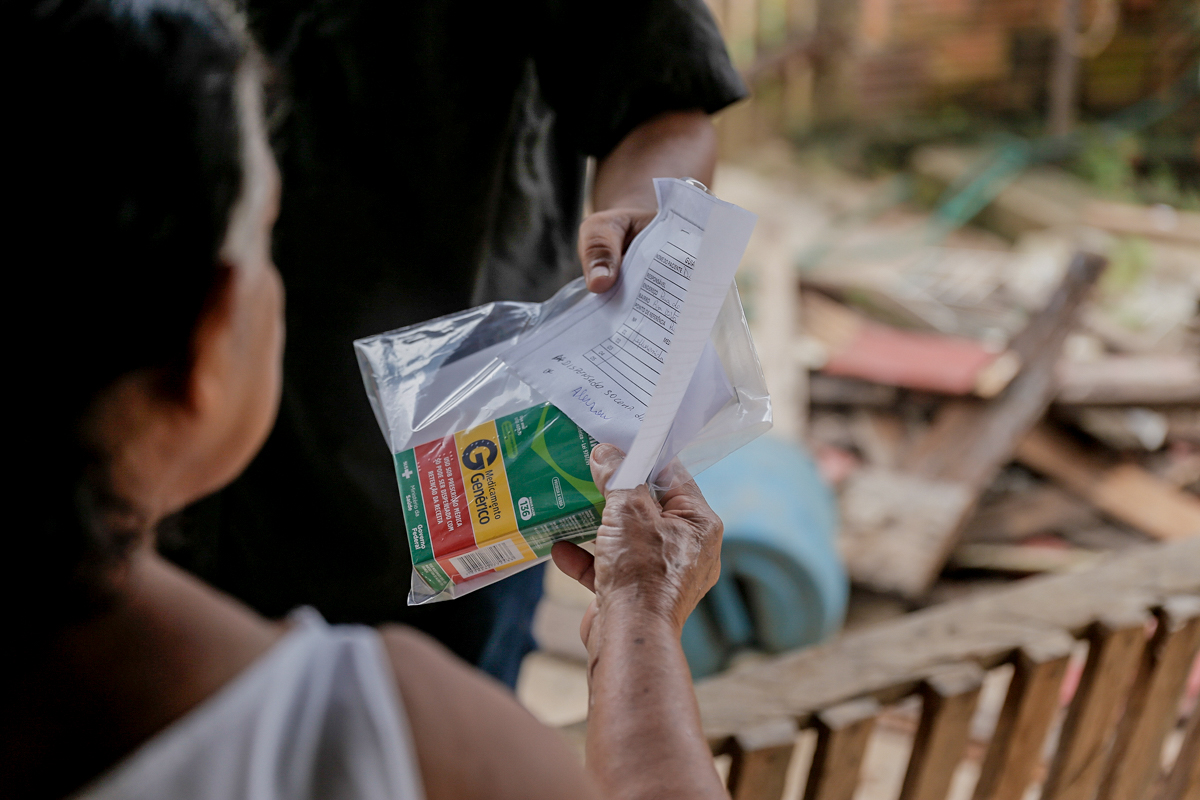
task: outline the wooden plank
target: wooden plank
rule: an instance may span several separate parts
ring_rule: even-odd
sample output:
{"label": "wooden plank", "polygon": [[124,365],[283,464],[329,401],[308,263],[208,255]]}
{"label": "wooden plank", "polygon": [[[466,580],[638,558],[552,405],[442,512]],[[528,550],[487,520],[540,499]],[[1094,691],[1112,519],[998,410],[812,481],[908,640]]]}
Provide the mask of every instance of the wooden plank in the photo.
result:
{"label": "wooden plank", "polygon": [[849,428],[853,441],[865,458],[867,463],[880,468],[889,469],[896,467],[904,447],[907,433],[905,422],[898,414],[858,409],[851,416]]}
{"label": "wooden plank", "polygon": [[1158,624],[1155,634],[1145,649],[1139,670],[1129,694],[1124,716],[1118,728],[1106,774],[1096,800],[1141,800],[1158,775],[1164,739],[1176,722],[1180,697],[1190,669],[1200,645],[1200,598],[1189,596],[1169,599],[1156,613]]}
{"label": "wooden plank", "polygon": [[1200,703],[1193,710],[1187,726],[1183,742],[1175,762],[1160,794],[1158,800],[1200,800]]}
{"label": "wooden plank", "polygon": [[920,722],[914,738],[913,747],[900,795],[899,800],[945,800],[954,774],[969,740],[970,726],[984,675],[983,670],[974,664],[956,665],[924,680],[921,690],[923,704]]}
{"label": "wooden plank", "polygon": [[878,703],[872,699],[859,699],[819,712],[816,716],[818,739],[803,800],[851,800],[858,785],[863,758],[879,709]]}
{"label": "wooden plank", "polygon": [[1088,503],[1053,485],[1047,484],[1018,492],[986,506],[973,515],[967,524],[963,536],[964,540],[975,542],[1014,542],[1039,534],[1054,532],[1059,533],[1082,527],[1098,527],[1101,523],[1099,517]]}
{"label": "wooden plank", "polygon": [[1105,513],[1157,539],[1166,540],[1200,536],[1200,499],[1177,489],[1164,480],[1132,463],[1113,465],[1088,453],[1068,438],[1047,425],[1040,425],[1021,440],[1016,452],[1017,459],[1026,466],[1051,478],[1064,488],[1085,499]]}
{"label": "wooden plank", "polygon": [[1144,407],[1110,406],[1057,406],[1056,418],[1084,432],[1113,451],[1120,452],[1133,451],[1140,452],[1144,451],[1153,452],[1162,448],[1171,432],[1170,419],[1165,412]]}
{"label": "wooden plank", "polygon": [[859,14],[859,0],[816,0],[815,34],[817,39],[816,61],[814,67],[813,110],[818,122],[834,121],[847,118],[856,111],[857,92],[855,87],[853,42]]}
{"label": "wooden plank", "polygon": [[1094,200],[1084,206],[1082,214],[1083,222],[1088,225],[1116,233],[1174,240],[1187,244],[1200,244],[1200,213],[1176,210],[1168,206],[1149,206]]}
{"label": "wooden plank", "polygon": [[[1046,306],[1013,341],[1011,349],[1026,366],[1001,395],[988,402],[962,400],[945,403],[933,426],[915,445],[906,459],[906,472],[919,479],[959,485],[967,501],[935,526],[902,529],[903,516],[897,517],[896,531],[884,525],[866,535],[858,535],[866,564],[847,555],[847,566],[853,579],[873,589],[916,597],[928,591],[953,549],[977,499],[1002,466],[1010,460],[1016,444],[1045,413],[1055,393],[1054,372],[1063,342],[1073,327],[1079,308],[1106,262],[1099,256],[1081,253],[1073,259],[1062,282]],[[880,569],[872,553],[878,547],[890,550],[887,569]],[[852,536],[859,533],[846,526]]]}
{"label": "wooden plank", "polygon": [[[992,202],[979,216],[978,222],[1015,240],[1025,232],[1056,228],[1071,229],[1081,221],[1081,210],[1092,198],[1090,185],[1060,169],[1048,166],[1038,166],[1025,171],[1000,190]],[[990,156],[985,150],[949,145],[933,145],[917,149],[910,162],[916,174],[941,186],[950,186],[964,179]]]}
{"label": "wooden plank", "polygon": [[728,782],[728,787],[732,800],[779,800],[783,793],[788,769],[795,747],[797,727],[792,719],[772,721],[755,726],[739,733],[734,738],[729,752],[732,758]]}
{"label": "wooden plank", "polygon": [[[1084,431],[1114,451],[1156,451],[1167,443],[1182,442],[1200,446],[1200,401],[1190,406],[1160,408],[1113,406],[1058,406],[1055,416]],[[1167,455],[1167,461],[1178,466],[1167,470],[1166,474],[1155,471],[1178,488],[1200,480],[1200,453],[1193,448],[1185,448],[1192,453],[1174,452]]]}
{"label": "wooden plank", "polygon": [[974,503],[975,495],[962,483],[946,480],[934,480],[907,472],[869,467],[856,470],[845,480],[840,493],[841,524],[838,547],[855,583],[915,597],[925,592],[932,573],[940,571],[942,563],[931,564],[929,553],[944,546],[945,532],[956,527]]}
{"label": "wooden plank", "polygon": [[1200,536],[1200,499],[1189,493],[1177,489],[1166,481],[1133,463],[1122,463],[1104,472],[1095,485],[1090,499],[1097,508],[1157,539],[1167,540]]}
{"label": "wooden plank", "polygon": [[1062,729],[1058,747],[1043,788],[1042,800],[1091,800],[1102,777],[1110,740],[1129,688],[1137,672],[1146,641],[1146,632],[1149,615],[1140,611],[1120,616],[1110,616],[1095,623],[1088,634],[1089,650],[1087,661]]}
{"label": "wooden plank", "polygon": [[985,486],[1011,457],[1017,443],[1045,413],[1055,392],[1055,371],[1063,342],[1074,327],[1078,311],[1106,263],[1102,257],[1082,252],[1074,257],[1061,284],[1045,307],[1012,342],[1011,348],[1026,366],[1003,394],[991,403],[948,403],[930,431],[916,447],[906,466],[927,477],[959,480],[973,486]]}
{"label": "wooden plank", "polygon": [[[1090,185],[1057,167],[1039,166],[1028,170],[1002,189],[989,207],[981,214],[982,222],[1014,239],[1024,232],[1054,227],[1069,228],[1082,224],[1119,234],[1144,236],[1151,239],[1190,245],[1200,243],[1200,213],[1110,202],[1096,199]],[[917,150],[911,161],[916,173],[945,187],[959,182],[986,156],[986,151],[952,145],[930,145]]]}
{"label": "wooden plank", "polygon": [[1049,106],[1048,127],[1050,136],[1064,137],[1070,134],[1075,122],[1079,90],[1079,79],[1078,33],[1081,5],[1081,0],[1063,0],[1060,6],[1058,34],[1048,89]]}
{"label": "wooden plank", "polygon": [[801,294],[805,332],[822,343],[828,351],[828,359],[820,371],[828,375],[865,380],[882,384],[954,395],[976,395],[989,398],[999,394],[1017,373],[1021,361],[1015,354],[993,352],[974,339],[903,330],[869,320],[856,311],[813,291]]}
{"label": "wooden plank", "polygon": [[923,677],[940,666],[972,660],[987,669],[1002,663],[1016,648],[1056,630],[1081,637],[1096,619],[1149,608],[1172,594],[1200,594],[1200,538],[1135,548],[1113,555],[1095,568],[1080,573],[1032,578],[984,595],[915,612],[897,620],[852,633],[826,644],[767,659],[735,674],[720,675],[697,683],[696,689],[706,733],[714,747],[726,747],[730,736],[758,722],[790,716],[803,726],[816,710],[868,694],[888,704],[916,690]]}
{"label": "wooden plank", "polygon": [[1112,355],[1092,362],[1061,361],[1057,366],[1059,388],[1054,402],[1067,405],[1147,405],[1200,403],[1200,362],[1192,355],[1150,355]]}
{"label": "wooden plank", "polygon": [[1102,557],[1100,553],[1082,548],[1044,546],[1039,544],[961,543],[954,549],[949,560],[950,566],[957,569],[971,569],[1020,574],[1036,574],[1048,572],[1073,572],[1094,564]]}
{"label": "wooden plank", "polygon": [[818,52],[819,44],[815,36],[817,0],[788,0],[786,14],[789,37],[784,49],[788,54],[783,65],[783,78],[784,86],[782,99],[784,134],[790,134],[806,128],[812,122],[814,77],[812,59]]}
{"label": "wooden plank", "polygon": [[894,387],[854,379],[837,377],[816,373],[811,376],[809,383],[809,400],[814,405],[841,405],[889,408],[895,405],[898,397],[898,390]]}
{"label": "wooden plank", "polygon": [[982,766],[973,800],[1021,800],[1039,765],[1042,748],[1050,725],[1058,708],[1058,699],[1070,654],[1070,644],[1051,643],[1022,647],[1014,662],[1014,672],[998,722]]}

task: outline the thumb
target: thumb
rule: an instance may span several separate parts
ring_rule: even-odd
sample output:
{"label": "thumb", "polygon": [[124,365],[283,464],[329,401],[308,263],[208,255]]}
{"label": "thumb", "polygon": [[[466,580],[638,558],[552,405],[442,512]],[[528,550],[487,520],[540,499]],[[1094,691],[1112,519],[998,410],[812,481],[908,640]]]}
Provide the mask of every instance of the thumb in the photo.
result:
{"label": "thumb", "polygon": [[587,217],[580,226],[578,248],[586,282],[590,291],[600,293],[608,290],[616,283],[630,222],[626,215],[613,212],[600,212]]}
{"label": "thumb", "polygon": [[595,485],[607,499],[609,493],[607,487],[614,473],[624,460],[625,454],[618,448],[610,444],[599,444],[591,451],[591,471]]}

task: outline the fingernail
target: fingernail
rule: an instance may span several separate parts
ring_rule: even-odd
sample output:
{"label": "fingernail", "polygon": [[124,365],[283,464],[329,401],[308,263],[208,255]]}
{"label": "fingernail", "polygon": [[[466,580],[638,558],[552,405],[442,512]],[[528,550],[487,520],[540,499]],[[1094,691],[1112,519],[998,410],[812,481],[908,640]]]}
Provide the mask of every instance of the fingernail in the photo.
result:
{"label": "fingernail", "polygon": [[620,448],[615,445],[607,443],[599,443],[591,450],[591,459],[592,463],[598,463],[610,461],[616,459],[623,459],[625,454]]}
{"label": "fingernail", "polygon": [[607,277],[612,273],[611,266],[607,260],[596,260],[591,263],[589,270],[590,277],[599,278]]}
{"label": "fingernail", "polygon": [[597,445],[592,449],[590,459],[593,464],[598,464],[615,456],[616,452],[616,448],[604,443]]}

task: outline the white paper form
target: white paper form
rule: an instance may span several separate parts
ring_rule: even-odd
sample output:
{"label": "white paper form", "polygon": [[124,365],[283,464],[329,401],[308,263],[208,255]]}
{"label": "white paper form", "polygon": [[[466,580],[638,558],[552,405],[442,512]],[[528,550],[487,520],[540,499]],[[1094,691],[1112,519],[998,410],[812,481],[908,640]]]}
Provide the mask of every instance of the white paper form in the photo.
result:
{"label": "white paper form", "polygon": [[654,221],[636,238],[624,257],[620,280],[610,292],[580,301],[574,308],[530,334],[502,358],[524,380],[598,440],[615,444],[628,453],[621,477],[637,485],[646,480],[673,425],[677,434],[672,440],[686,442],[691,436],[678,436],[685,427],[696,433],[734,395],[709,337],[757,217],[682,181],[660,178],[654,182],[660,210]]}

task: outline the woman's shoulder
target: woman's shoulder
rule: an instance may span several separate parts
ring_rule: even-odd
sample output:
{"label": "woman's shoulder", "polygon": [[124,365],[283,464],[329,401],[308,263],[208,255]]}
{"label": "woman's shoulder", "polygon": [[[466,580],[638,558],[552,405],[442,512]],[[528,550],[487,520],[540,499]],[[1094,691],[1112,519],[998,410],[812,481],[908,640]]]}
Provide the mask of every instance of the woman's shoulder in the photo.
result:
{"label": "woman's shoulder", "polygon": [[584,799],[596,796],[576,753],[572,753],[558,733],[537,721],[499,681],[471,667],[428,636],[405,626],[385,626],[379,631],[412,731],[428,800],[475,798],[537,800],[567,797]]}

